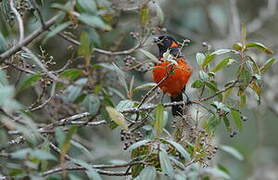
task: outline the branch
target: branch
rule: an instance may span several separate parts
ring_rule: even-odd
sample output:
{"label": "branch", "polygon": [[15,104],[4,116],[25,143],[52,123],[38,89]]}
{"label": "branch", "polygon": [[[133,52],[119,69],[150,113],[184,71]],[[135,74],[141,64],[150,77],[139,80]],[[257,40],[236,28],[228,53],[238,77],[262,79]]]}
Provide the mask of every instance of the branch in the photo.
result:
{"label": "branch", "polygon": [[12,0],[10,0],[10,7],[16,17],[18,23],[20,36],[19,39],[19,43],[23,41],[24,37],[24,30],[23,21],[20,14],[19,13],[14,6],[14,1]]}
{"label": "branch", "polygon": [[147,93],[143,98],[137,107],[137,109],[139,109],[150,95],[163,83],[166,79],[168,79],[173,70],[173,64],[170,64],[171,68],[170,70],[162,80],[155,86],[147,92]]}
{"label": "branch", "polygon": [[[63,167],[65,168],[60,167],[54,168],[50,170],[46,171],[42,173],[42,176],[46,176],[57,173],[63,173],[65,171],[83,171],[88,170],[84,167],[74,166],[70,167]],[[110,176],[126,176],[131,174],[131,173],[123,171],[109,171],[96,169],[96,171],[100,174]]]}
{"label": "branch", "polygon": [[[169,107],[179,105],[186,105],[195,104],[199,105],[204,108],[208,110],[205,106],[202,105],[201,102],[207,101],[222,93],[223,93],[229,89],[235,87],[236,85],[239,81],[234,81],[234,82],[225,88],[221,90],[210,96],[203,98],[195,100],[191,100],[186,102],[182,101],[176,102],[167,103],[161,104],[165,107]],[[145,106],[138,108],[139,107],[130,108],[120,111],[122,113],[134,113],[149,110],[154,109],[158,106],[156,105],[147,105],[149,106]],[[210,110],[209,112],[211,112]]]}
{"label": "branch", "polygon": [[0,54],[0,63],[4,62],[3,61],[11,56],[20,50],[21,50],[22,47],[26,46],[34,40],[44,32],[46,31],[46,29],[53,25],[55,22],[60,16],[59,14],[53,17],[45,23],[45,28],[41,27],[36,30],[31,34],[21,41],[19,42],[15,45],[6,51],[4,53]]}
{"label": "branch", "polygon": [[140,9],[149,3],[151,0],[146,0],[142,2],[143,3],[139,5],[134,7],[130,7],[124,8],[125,7],[118,8],[114,8],[121,11],[136,11]]}
{"label": "branch", "polygon": [[31,56],[31,57],[35,62],[44,72],[45,74],[46,72],[47,76],[54,80],[54,81],[59,82],[66,84],[68,84],[68,81],[66,81],[62,79],[59,78],[47,69],[44,65],[33,52],[26,47],[22,47],[22,51],[23,50]]}
{"label": "branch", "polygon": [[[86,121],[74,121],[76,120],[84,118],[89,116],[90,115],[88,112],[84,112],[84,113],[74,115],[67,118],[62,119],[53,123],[47,125],[38,129],[38,132],[41,133],[54,133],[53,128],[60,126],[67,126],[71,125],[82,126],[97,126],[101,125],[106,124],[106,121],[104,120],[90,122]],[[16,130],[12,130],[14,131],[8,131],[8,134],[13,135],[18,135],[22,133]]]}
{"label": "branch", "polygon": [[[138,49],[143,45],[139,42],[140,43],[137,43],[134,47],[127,50],[119,51],[110,51],[97,48],[93,48],[93,52],[98,52],[96,53],[104,54],[110,56],[123,55],[127,55],[132,53]],[[59,36],[71,43],[77,46],[81,45],[79,44],[81,43],[72,38],[68,36],[63,33],[59,32],[61,33],[58,33]]]}

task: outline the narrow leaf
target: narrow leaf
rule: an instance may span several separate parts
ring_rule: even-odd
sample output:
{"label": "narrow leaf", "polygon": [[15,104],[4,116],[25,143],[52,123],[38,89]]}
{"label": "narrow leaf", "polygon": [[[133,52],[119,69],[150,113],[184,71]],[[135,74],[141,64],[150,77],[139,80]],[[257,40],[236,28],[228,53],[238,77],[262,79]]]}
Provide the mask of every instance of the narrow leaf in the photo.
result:
{"label": "narrow leaf", "polygon": [[247,49],[248,48],[252,47],[250,48],[255,48],[264,52],[268,54],[273,54],[273,51],[272,50],[268,48],[264,45],[262,43],[254,42],[250,42],[246,44]]}
{"label": "narrow leaf", "polygon": [[115,109],[109,106],[107,106],[106,109],[112,121],[113,121],[124,129],[127,130],[128,130],[128,126],[126,121],[125,118],[122,113],[119,112]]}
{"label": "narrow leaf", "polygon": [[19,83],[18,88],[17,87],[18,92],[28,88],[32,86],[39,81],[42,77],[42,75],[40,74],[36,74],[28,76]]}
{"label": "narrow leaf", "polygon": [[205,171],[205,172],[217,177],[226,179],[230,179],[230,176],[225,172],[217,168],[207,168],[203,170]]}
{"label": "narrow leaf", "polygon": [[104,30],[106,31],[110,31],[111,29],[111,27],[103,21],[100,17],[88,14],[80,14],[78,17],[79,20],[86,24],[95,28],[99,28]]}
{"label": "narrow leaf", "polygon": [[143,84],[139,86],[138,86],[132,90],[135,91],[133,92],[140,90],[150,88],[156,87],[155,86],[158,84],[154,83],[146,83],[144,84]]}
{"label": "narrow leaf", "polygon": [[203,65],[202,63],[202,67],[208,66],[207,65],[211,62],[212,62],[213,59],[214,61],[215,54],[208,54],[205,59]]}
{"label": "narrow leaf", "polygon": [[187,160],[190,160],[190,154],[185,150],[183,146],[176,142],[171,140],[166,140],[167,142],[174,146],[177,151],[181,153],[180,154]]}
{"label": "narrow leaf", "polygon": [[156,107],[155,112],[155,117],[154,128],[157,136],[161,136],[160,135],[164,127],[163,126],[164,122],[163,124],[164,118],[164,106],[161,104],[160,104]]}
{"label": "narrow leaf", "polygon": [[228,65],[229,65],[233,62],[234,62],[233,58],[232,60],[231,57],[228,57],[224,59],[214,67],[211,69],[212,72],[216,72],[222,69]]}
{"label": "narrow leaf", "polygon": [[159,153],[160,167],[161,165],[162,172],[172,178],[173,176],[174,178],[174,170],[169,157],[168,158],[168,154],[163,150],[162,149]]}
{"label": "narrow leaf", "polygon": [[157,56],[155,56],[151,53],[143,49],[139,49],[140,53],[141,52],[151,60],[154,62],[158,63],[160,61],[155,57]]}
{"label": "narrow leaf", "polygon": [[230,146],[223,145],[221,146],[220,147],[221,150],[230,154],[236,158],[241,161],[245,159],[244,158],[242,154],[236,149]]}
{"label": "narrow leaf", "polygon": [[266,61],[264,65],[260,68],[260,71],[262,74],[268,71],[268,70],[271,66],[277,59],[275,58],[270,58],[270,59]]}
{"label": "narrow leaf", "polygon": [[68,69],[64,71],[59,74],[59,76],[65,78],[69,80],[75,80],[82,74],[82,70],[78,69]]}
{"label": "narrow leaf", "polygon": [[61,24],[60,24],[50,31],[46,36],[43,41],[44,44],[49,38],[50,38],[54,36],[65,29],[73,23],[69,21]]}
{"label": "narrow leaf", "polygon": [[139,175],[138,180],[155,180],[156,178],[156,170],[155,168],[151,166],[148,166],[146,167],[141,171]]}
{"label": "narrow leaf", "polygon": [[131,145],[128,149],[130,151],[131,151],[137,148],[150,142],[150,140],[142,140],[140,141],[139,141]]}
{"label": "narrow leaf", "polygon": [[206,57],[205,56],[203,53],[197,53],[196,56],[196,58],[198,65],[202,65],[204,62]]}
{"label": "narrow leaf", "polygon": [[239,130],[242,130],[242,124],[240,112],[237,110],[232,110],[231,113],[231,115],[233,119],[234,120],[236,125]]}

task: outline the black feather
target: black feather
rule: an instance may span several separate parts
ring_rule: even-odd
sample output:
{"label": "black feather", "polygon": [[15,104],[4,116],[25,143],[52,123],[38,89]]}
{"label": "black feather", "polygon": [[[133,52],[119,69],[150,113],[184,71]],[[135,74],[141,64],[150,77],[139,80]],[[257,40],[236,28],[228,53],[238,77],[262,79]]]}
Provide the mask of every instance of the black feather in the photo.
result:
{"label": "black feather", "polygon": [[[175,116],[179,116],[183,115],[183,105],[174,105],[176,106],[172,106],[172,115]],[[178,102],[183,101],[183,93],[180,93],[179,95],[175,97],[171,97],[171,102]]]}

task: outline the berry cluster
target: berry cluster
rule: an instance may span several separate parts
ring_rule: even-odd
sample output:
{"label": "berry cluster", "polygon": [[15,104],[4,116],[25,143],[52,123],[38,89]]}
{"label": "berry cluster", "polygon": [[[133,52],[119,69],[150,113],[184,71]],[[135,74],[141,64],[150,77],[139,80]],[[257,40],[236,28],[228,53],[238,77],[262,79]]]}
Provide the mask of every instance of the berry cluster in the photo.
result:
{"label": "berry cluster", "polygon": [[150,63],[141,63],[137,62],[135,57],[129,55],[127,56],[123,59],[124,65],[126,70],[133,70],[141,72],[145,72],[149,71],[151,67],[154,64]]}
{"label": "berry cluster", "polygon": [[[29,2],[31,1],[25,0],[14,0],[14,5],[19,14],[23,17],[26,12],[29,12],[34,10],[34,9],[31,3]],[[4,5],[3,12],[6,14],[9,24],[12,24],[14,22],[15,18],[14,12],[11,10],[9,1],[6,2],[8,3]]]}
{"label": "berry cluster", "polygon": [[140,141],[141,139],[142,141],[143,135],[140,131],[134,132],[130,132],[125,130],[121,130],[121,141],[125,142],[124,143],[124,147],[123,149],[125,150],[129,147],[136,142]]}

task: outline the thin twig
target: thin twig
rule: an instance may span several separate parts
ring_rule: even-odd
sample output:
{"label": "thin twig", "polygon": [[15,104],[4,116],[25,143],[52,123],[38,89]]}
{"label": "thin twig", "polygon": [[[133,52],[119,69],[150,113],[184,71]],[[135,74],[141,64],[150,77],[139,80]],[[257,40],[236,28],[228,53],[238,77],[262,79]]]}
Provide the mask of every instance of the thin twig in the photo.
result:
{"label": "thin twig", "polygon": [[[239,81],[234,81],[234,82],[225,88],[221,90],[210,96],[203,98],[195,100],[191,100],[187,102],[182,101],[176,102],[167,103],[161,104],[165,107],[169,107],[179,105],[186,105],[195,104],[199,105],[207,110],[209,110],[206,107],[201,104],[201,102],[207,101],[224,92],[231,88],[235,87],[236,85]],[[125,109],[126,110],[119,111],[122,113],[135,113],[148,110],[154,109],[158,106],[153,104],[153,105],[144,106],[139,108],[138,107]],[[211,112],[210,110],[209,112]]]}
{"label": "thin twig", "polygon": [[170,70],[162,80],[158,83],[157,84],[157,85],[150,89],[143,98],[137,107],[137,109],[139,109],[150,95],[163,83],[166,79],[168,79],[173,70],[173,64],[170,64],[171,68]]}
{"label": "thin twig", "polygon": [[[110,56],[123,55],[127,55],[132,53],[138,49],[143,45],[140,42],[138,43],[133,47],[127,50],[119,51],[110,51],[97,48],[93,48],[93,51],[98,53],[103,54]],[[59,35],[59,36],[73,44],[77,46],[81,45],[79,44],[81,43],[72,38],[68,36],[61,32],[57,34]]]}
{"label": "thin twig", "polygon": [[47,29],[45,23],[43,19],[43,17],[40,10],[39,9],[37,2],[33,0],[30,0],[31,3],[35,10],[37,11],[39,19],[41,24],[44,29]]}
{"label": "thin twig", "polygon": [[[57,173],[62,173],[64,171],[83,171],[88,170],[84,167],[76,166],[72,166],[70,167],[60,167],[54,168],[50,170],[46,171],[42,173],[42,176],[46,176]],[[97,172],[102,175],[113,176],[126,176],[131,174],[131,173],[123,171],[112,171],[102,170],[96,169]]]}
{"label": "thin twig", "polygon": [[[31,34],[28,36],[23,40],[18,43],[6,51],[4,53],[0,54],[0,63],[14,54],[20,50],[21,50],[22,47],[26,46],[34,40],[39,36],[45,31],[47,31],[42,27],[40,27]],[[45,23],[46,28],[48,28],[53,25],[60,16],[60,14],[57,15],[53,17]]]}
{"label": "thin twig", "polygon": [[56,86],[56,82],[53,82],[50,94],[50,97],[41,104],[37,106],[30,109],[30,111],[34,111],[38,110],[42,108],[50,102],[51,100],[55,95]]}
{"label": "thin twig", "polygon": [[19,37],[19,43],[21,43],[23,41],[24,37],[24,28],[23,21],[20,14],[19,13],[14,6],[14,1],[12,0],[10,0],[10,7],[16,17],[18,23],[20,36]]}
{"label": "thin twig", "polygon": [[57,82],[62,82],[60,83],[68,84],[68,82],[62,79],[60,79],[46,68],[45,66],[38,58],[33,52],[26,47],[22,47],[22,51],[23,50],[28,53],[35,62],[44,72],[45,73],[52,79]]}

